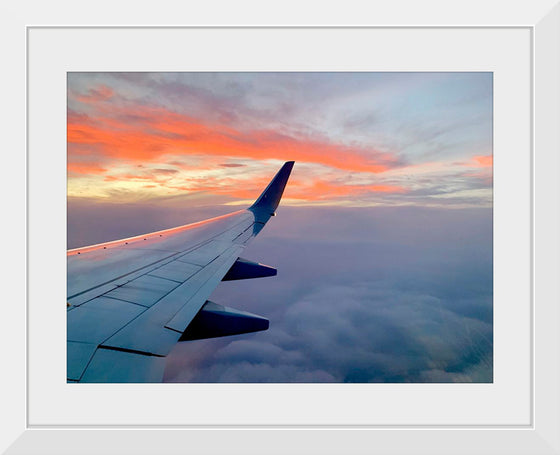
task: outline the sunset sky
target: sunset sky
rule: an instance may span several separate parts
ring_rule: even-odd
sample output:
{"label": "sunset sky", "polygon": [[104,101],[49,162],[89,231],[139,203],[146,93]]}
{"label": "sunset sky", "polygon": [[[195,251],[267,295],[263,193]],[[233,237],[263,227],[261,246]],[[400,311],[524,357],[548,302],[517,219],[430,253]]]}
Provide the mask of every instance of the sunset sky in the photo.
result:
{"label": "sunset sky", "polygon": [[269,318],[270,330],[251,334],[179,343],[168,357],[165,382],[493,382],[493,259],[492,154],[493,90],[492,73],[68,73],[68,249],[170,228],[231,212],[253,202],[285,160],[296,162],[277,214],[243,253],[243,257],[277,267],[276,277],[220,283],[210,300]]}
{"label": "sunset sky", "polygon": [[68,196],[110,200],[116,202],[134,202],[157,199],[161,202],[177,196],[188,197],[188,205],[245,204],[255,198],[284,160],[296,160],[296,167],[283,201],[283,205],[373,206],[380,205],[405,205],[471,207],[491,206],[492,196],[492,73],[68,73]]}

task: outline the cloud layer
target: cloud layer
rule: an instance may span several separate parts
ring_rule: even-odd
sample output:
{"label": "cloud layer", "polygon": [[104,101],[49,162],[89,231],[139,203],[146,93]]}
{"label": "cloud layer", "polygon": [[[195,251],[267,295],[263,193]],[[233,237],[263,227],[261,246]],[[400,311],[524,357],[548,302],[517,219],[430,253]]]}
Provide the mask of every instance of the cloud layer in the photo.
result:
{"label": "cloud layer", "polygon": [[280,273],[274,278],[222,284],[210,298],[217,302],[266,316],[272,323],[267,332],[213,340],[202,340],[178,345],[169,358],[166,381],[191,382],[492,382],[493,342],[492,321],[492,243],[491,210],[391,209],[306,209],[284,208],[246,251],[245,257],[277,266]]}
{"label": "cloud layer", "polygon": [[[491,382],[493,369],[492,254],[492,212],[487,209],[450,210],[417,208],[300,208],[280,207],[278,216],[271,221],[244,253],[244,257],[278,267],[278,277],[221,284],[210,298],[216,302],[262,315],[270,319],[270,329],[266,332],[178,344],[169,357],[165,381],[177,382]],[[91,218],[112,209],[115,219],[110,231],[104,232],[101,226],[89,225],[87,215],[79,232],[84,240],[107,240],[137,234],[138,224],[152,223],[154,230],[220,213],[213,209],[179,213],[156,206],[116,209],[100,204],[86,210]],[[75,232],[76,220],[70,219]]]}

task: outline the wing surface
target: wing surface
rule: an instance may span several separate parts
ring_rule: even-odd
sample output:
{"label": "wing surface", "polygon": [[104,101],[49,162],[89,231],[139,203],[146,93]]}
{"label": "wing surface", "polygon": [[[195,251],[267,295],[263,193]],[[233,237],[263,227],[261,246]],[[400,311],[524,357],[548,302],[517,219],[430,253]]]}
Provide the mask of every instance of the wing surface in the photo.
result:
{"label": "wing surface", "polygon": [[67,251],[67,381],[72,382],[160,382],[165,368],[165,357],[179,340],[188,340],[235,334],[268,329],[268,321],[264,318],[209,302],[208,298],[220,281],[275,275],[275,269],[243,259],[239,257],[251,239],[257,235],[276,210],[294,163],[286,162],[251,208],[201,222],[116,241]]}

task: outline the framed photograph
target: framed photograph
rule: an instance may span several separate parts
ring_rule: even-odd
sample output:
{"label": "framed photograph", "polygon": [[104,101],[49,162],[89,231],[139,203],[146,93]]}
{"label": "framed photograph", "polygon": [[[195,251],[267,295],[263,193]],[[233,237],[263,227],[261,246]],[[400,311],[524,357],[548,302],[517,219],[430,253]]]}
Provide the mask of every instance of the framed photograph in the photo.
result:
{"label": "framed photograph", "polygon": [[[3,318],[11,322],[3,334],[10,374],[3,379],[2,448],[7,453],[109,453],[129,450],[138,453],[217,452],[252,453],[298,451],[313,453],[366,453],[560,453],[560,357],[558,339],[559,206],[558,165],[560,106],[560,6],[552,2],[539,2],[514,11],[505,4],[470,6],[463,16],[455,9],[435,4],[421,13],[408,4],[376,6],[360,15],[326,9],[316,18],[312,7],[297,9],[308,21],[292,23],[284,10],[272,22],[257,9],[249,20],[237,10],[201,7],[180,27],[168,15],[157,17],[119,5],[110,23],[94,13],[95,26],[85,26],[70,14],[61,22],[44,12],[30,20],[23,11],[4,29],[5,41],[19,43],[7,54],[14,70],[7,81],[21,90],[9,94],[10,108],[27,121],[7,131],[15,165],[26,169],[15,182],[26,197],[7,197],[16,217],[27,223],[15,233],[26,246],[27,259],[21,257],[22,244],[12,246],[14,262],[26,267],[26,277],[18,277],[27,297],[13,290]],[[307,104],[305,112],[330,124],[329,144],[353,127],[354,134],[369,134],[386,147],[437,133],[438,139],[430,148],[408,143],[408,161],[421,155],[447,206],[485,205],[491,252],[488,260],[470,263],[487,282],[476,287],[490,293],[491,309],[474,307],[465,295],[460,300],[470,307],[447,330],[473,332],[461,349],[470,363],[461,366],[430,362],[415,369],[388,361],[375,363],[377,370],[349,368],[333,378],[285,369],[295,380],[262,381],[254,368],[248,381],[211,368],[198,370],[195,379],[179,370],[176,383],[68,384],[66,373],[66,274],[67,221],[76,221],[77,212],[67,213],[67,195],[97,189],[94,179],[84,180],[79,166],[91,165],[72,144],[86,144],[90,156],[97,145],[71,136],[70,122],[93,114],[109,93],[147,98],[135,89],[156,81],[160,90],[150,94],[171,103],[187,103],[186,98],[175,99],[171,88],[189,79],[189,87],[197,86],[193,105],[207,113],[214,104],[199,94],[221,92],[232,103],[229,110],[210,114],[248,116],[249,109],[272,100],[270,93],[298,85],[304,91],[284,92]],[[346,161],[333,166],[327,179],[340,202],[356,193],[365,206],[404,200],[407,175],[397,173],[362,182],[353,149],[346,148]],[[426,316],[431,301],[413,295],[406,316],[389,309],[373,313],[374,317],[404,318],[415,334],[399,352],[405,359],[417,344],[455,355],[456,338],[442,335]],[[481,258],[476,248],[452,248],[472,225],[472,218],[445,229],[445,221],[428,214],[423,227],[427,233],[452,239],[445,247],[450,265],[457,256]],[[411,136],[403,119],[430,114],[441,92],[452,97],[456,105],[445,104],[447,120]],[[227,160],[221,155],[211,163],[231,172],[244,166],[259,182],[261,175],[230,151]],[[380,109],[360,111],[361,87],[376,83]],[[111,167],[104,177],[102,190],[114,195],[123,188],[109,185],[131,169]],[[467,169],[454,181],[442,168],[437,150],[452,154],[452,165]],[[285,193],[296,202],[316,189],[301,172],[295,181],[302,192]],[[457,112],[470,117],[469,130],[456,138],[452,131]],[[282,124],[282,133],[293,126],[276,111],[269,114],[269,125]],[[448,285],[458,295],[463,292],[461,277],[450,276]],[[400,156],[379,153],[379,162],[388,169]],[[235,96],[246,81],[260,95]],[[309,175],[318,175],[308,154],[301,156]],[[388,260],[386,272],[401,281],[413,279],[397,273]],[[377,342],[398,343],[394,337],[366,334]],[[418,182],[413,199],[424,203],[425,189]],[[149,146],[149,132],[144,122],[136,131]],[[293,120],[305,110],[300,106],[283,114]],[[177,160],[166,164],[167,176],[181,166]],[[374,198],[343,189],[363,190],[368,184]],[[325,146],[311,126],[308,131],[315,144]],[[232,206],[249,198],[244,193],[231,200]],[[342,339],[341,332],[327,320],[328,329]],[[261,138],[260,144],[273,149],[279,145]],[[229,141],[238,140],[232,127],[227,132]],[[159,180],[167,191],[176,182]],[[316,358],[324,359],[329,354],[315,349]],[[426,250],[436,255],[436,247],[427,242]],[[271,153],[272,164],[285,157]],[[102,206],[98,216],[113,216]],[[324,290],[331,298],[341,288]],[[263,75],[277,76],[272,82],[263,80]],[[381,122],[383,134],[371,128]],[[480,270],[489,264],[490,278]],[[206,185],[220,185],[209,176]],[[232,142],[216,143],[225,150]],[[121,85],[122,76],[135,79]],[[123,113],[134,124],[131,111]]]}

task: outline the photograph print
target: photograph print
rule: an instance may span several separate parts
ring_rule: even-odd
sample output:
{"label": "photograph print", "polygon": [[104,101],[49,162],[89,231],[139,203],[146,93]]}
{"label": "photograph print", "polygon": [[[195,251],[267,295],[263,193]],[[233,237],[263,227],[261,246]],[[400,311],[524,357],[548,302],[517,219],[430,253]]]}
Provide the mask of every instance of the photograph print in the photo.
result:
{"label": "photograph print", "polygon": [[493,73],[482,72],[68,72],[67,83],[67,382],[109,383],[493,383]]}

